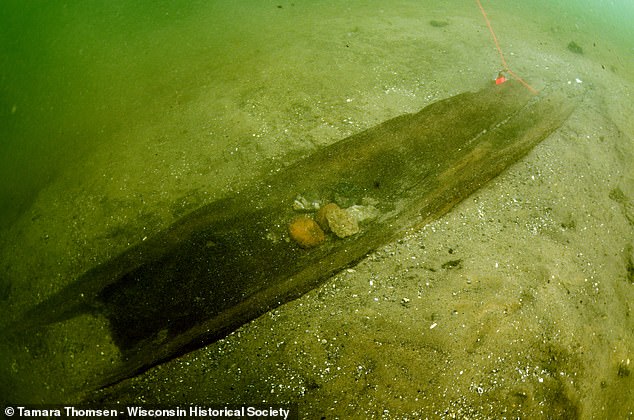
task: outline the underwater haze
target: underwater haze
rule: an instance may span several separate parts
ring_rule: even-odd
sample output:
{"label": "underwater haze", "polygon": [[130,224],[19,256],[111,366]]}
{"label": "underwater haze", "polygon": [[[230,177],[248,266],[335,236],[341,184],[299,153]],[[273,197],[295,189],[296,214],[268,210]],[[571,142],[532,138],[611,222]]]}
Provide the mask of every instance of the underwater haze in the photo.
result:
{"label": "underwater haze", "polygon": [[[103,317],[87,315],[51,325],[19,345],[0,343],[0,401],[3,405],[83,402],[171,405],[297,404],[301,418],[634,418],[634,402],[634,32],[634,2],[628,0],[526,1],[481,0],[510,70],[539,91],[561,91],[578,103],[568,121],[522,160],[439,219],[379,249],[309,293],[258,318],[224,338],[99,392],[87,386],[122,359]],[[438,100],[491,84],[505,68],[476,0],[317,1],[4,1],[0,13],[0,326],[6,326],[92,268],[157,233],[201,206],[238,192],[322,148],[396,116],[417,111]]]}
{"label": "underwater haze", "polygon": [[[43,2],[7,1],[3,6],[1,56],[3,68],[2,85],[2,179],[0,219],[4,228],[32,204],[39,190],[75,162],[91,155],[95,148],[104,147],[125,129],[145,123],[165,124],[165,113],[206,89],[216,96],[222,95],[222,82],[234,77],[227,88],[233,88],[240,77],[243,86],[264,82],[261,70],[276,71],[270,61],[279,48],[278,43],[324,41],[317,54],[327,54],[337,41],[343,45],[354,33],[337,32],[337,26],[347,21],[354,32],[364,13],[389,13],[390,8],[431,9],[423,2],[399,2],[382,10],[379,3],[371,2],[361,14],[352,15],[351,10],[364,9],[354,3],[318,2],[313,6],[263,2],[240,2],[239,6],[221,2]],[[584,54],[602,59],[602,64],[632,81],[634,29],[631,24],[634,6],[628,0],[588,2],[490,2],[490,13],[512,13],[514,20],[539,24],[544,31],[560,32],[563,44],[567,33],[585,48]],[[319,70],[302,68],[312,61],[305,56],[315,47],[311,46],[298,57],[286,57],[276,66],[284,66],[288,73]],[[454,10],[457,17],[475,7],[475,2],[444,2],[443,10]],[[406,44],[415,43],[415,34],[410,39],[396,27],[388,33]],[[337,55],[324,63],[344,72],[345,64],[334,62]],[[367,51],[356,51],[352,54],[374,55],[370,44]],[[336,86],[348,86],[339,74]],[[504,28],[505,21],[495,21],[496,27]],[[363,75],[352,78],[362,84]],[[320,72],[327,81],[327,68]],[[461,73],[460,63],[453,70]],[[312,91],[324,91],[319,85]]]}

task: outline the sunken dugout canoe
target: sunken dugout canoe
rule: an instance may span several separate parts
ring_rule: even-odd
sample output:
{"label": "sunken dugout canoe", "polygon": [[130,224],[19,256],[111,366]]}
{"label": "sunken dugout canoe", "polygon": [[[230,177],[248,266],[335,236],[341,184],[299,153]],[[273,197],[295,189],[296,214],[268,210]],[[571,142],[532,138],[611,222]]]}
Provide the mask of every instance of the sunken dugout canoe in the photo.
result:
{"label": "sunken dugout canoe", "polygon": [[[95,382],[94,387],[104,386],[134,375],[152,366],[220,338],[258,316],[309,291],[340,270],[358,261],[371,251],[393,239],[407,229],[422,225],[442,215],[519,159],[554,131],[567,119],[573,108],[569,100],[560,95],[533,95],[517,82],[511,81],[498,86],[492,85],[474,93],[464,93],[433,103],[417,113],[399,116],[324,148],[281,171],[271,178],[240,193],[207,205],[184,217],[162,232],[128,249],[116,257],[89,270],[67,287],[30,310],[20,324],[21,334],[87,313],[108,319],[111,337],[121,352],[114,369]],[[372,210],[373,216],[360,223],[358,232],[342,238],[330,233],[321,244],[304,249],[289,237],[288,225],[299,214],[293,205],[303,197],[322,203],[337,202],[343,207],[355,206]]]}

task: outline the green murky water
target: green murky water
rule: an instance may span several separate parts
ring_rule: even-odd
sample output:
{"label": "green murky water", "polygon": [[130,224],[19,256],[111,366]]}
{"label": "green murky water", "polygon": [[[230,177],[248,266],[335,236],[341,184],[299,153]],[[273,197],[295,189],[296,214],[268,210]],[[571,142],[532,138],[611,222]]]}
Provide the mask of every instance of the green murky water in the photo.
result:
{"label": "green murky water", "polygon": [[[166,364],[103,394],[104,399],[171,404],[192,402],[213,403],[296,402],[305,417],[426,417],[627,418],[633,415],[634,322],[632,318],[634,238],[634,3],[623,1],[483,2],[510,68],[538,89],[560,86],[583,95],[583,101],[565,126],[516,166],[440,220],[380,250],[308,295],[256,320],[228,338]],[[438,99],[483,86],[501,71],[500,59],[475,1],[313,2],[296,0],[292,2],[249,1],[235,2],[4,2],[0,16],[0,314],[4,325],[90,268],[189,212],[315,150],[396,115],[417,110]],[[116,362],[119,355],[109,338],[104,320],[87,317],[59,324],[31,338],[25,346],[0,345],[2,398],[5,403],[75,402],[84,396],[84,383]],[[449,269],[446,262],[462,260],[460,265]]]}

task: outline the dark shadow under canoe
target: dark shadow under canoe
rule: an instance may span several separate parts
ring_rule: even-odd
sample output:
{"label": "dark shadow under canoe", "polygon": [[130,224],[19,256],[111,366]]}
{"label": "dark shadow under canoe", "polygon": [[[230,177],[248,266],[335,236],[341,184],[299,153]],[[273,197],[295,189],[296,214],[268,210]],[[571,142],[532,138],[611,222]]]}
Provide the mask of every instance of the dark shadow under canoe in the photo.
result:
{"label": "dark shadow under canoe", "polygon": [[[491,86],[475,93],[464,93],[435,103],[414,114],[402,115],[325,148],[285,169],[269,179],[232,197],[212,203],[186,216],[161,233],[130,248],[115,258],[91,269],[67,287],[31,310],[19,324],[21,334],[89,312],[108,319],[112,338],[122,353],[113,371],[98,380],[94,387],[105,386],[142,371],[158,363],[222,337],[246,322],[281,304],[304,294],[341,269],[356,262],[365,255],[409,228],[422,225],[440,216],[516,161],[560,126],[573,110],[569,100],[557,95],[533,95],[515,81],[498,86]],[[300,197],[310,197],[320,202],[339,201],[343,206],[358,205],[373,209],[374,217],[361,223],[359,233],[341,239],[331,234],[321,245],[308,249],[301,248],[289,238],[288,224],[297,214],[292,205]]]}

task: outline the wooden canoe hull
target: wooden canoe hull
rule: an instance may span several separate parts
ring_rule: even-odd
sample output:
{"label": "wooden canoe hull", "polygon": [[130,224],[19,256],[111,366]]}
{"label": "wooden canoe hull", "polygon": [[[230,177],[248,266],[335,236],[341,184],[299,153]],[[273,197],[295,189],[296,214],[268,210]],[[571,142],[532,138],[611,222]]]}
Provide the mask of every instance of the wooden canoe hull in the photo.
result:
{"label": "wooden canoe hull", "polygon": [[[358,261],[368,253],[410,228],[422,225],[442,215],[523,156],[564,122],[573,108],[569,101],[555,95],[534,96],[517,83],[508,82],[498,86],[490,86],[478,92],[461,94],[432,104],[417,113],[399,116],[323,149],[283,170],[263,182],[233,196],[207,205],[186,216],[161,233],[130,248],[115,258],[88,271],[66,288],[31,310],[20,324],[20,331],[38,328],[88,312],[108,318],[112,338],[121,352],[121,359],[113,371],[100,378],[94,386],[103,386],[133,375],[158,363],[222,337],[246,322],[281,304],[304,294],[340,270]],[[299,247],[288,235],[288,225],[298,213],[292,206],[298,196],[313,197],[322,202],[337,201],[361,205],[371,203],[377,216],[361,223],[359,233],[341,239],[331,233],[323,244],[307,249]]]}

